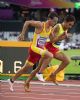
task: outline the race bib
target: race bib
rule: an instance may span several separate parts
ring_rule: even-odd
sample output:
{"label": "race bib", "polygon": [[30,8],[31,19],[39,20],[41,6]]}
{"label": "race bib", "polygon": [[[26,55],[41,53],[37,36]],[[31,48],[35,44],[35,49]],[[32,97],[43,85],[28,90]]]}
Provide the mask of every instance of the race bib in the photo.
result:
{"label": "race bib", "polygon": [[39,37],[37,41],[37,46],[40,47],[44,47],[44,46],[46,42],[47,38],[41,37]]}

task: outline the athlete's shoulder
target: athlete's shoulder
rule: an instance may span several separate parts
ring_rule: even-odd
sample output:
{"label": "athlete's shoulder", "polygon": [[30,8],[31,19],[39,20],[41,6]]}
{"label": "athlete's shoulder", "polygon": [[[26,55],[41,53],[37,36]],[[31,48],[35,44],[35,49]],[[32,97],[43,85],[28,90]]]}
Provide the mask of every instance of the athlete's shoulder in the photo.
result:
{"label": "athlete's shoulder", "polygon": [[41,21],[29,20],[24,22],[27,23],[36,23],[41,24],[42,22]]}
{"label": "athlete's shoulder", "polygon": [[56,24],[53,28],[54,31],[57,32],[59,31],[60,27],[60,23]]}
{"label": "athlete's shoulder", "polygon": [[58,28],[62,25],[60,23],[56,24],[55,26],[53,26]]}
{"label": "athlete's shoulder", "polygon": [[41,21],[29,20],[27,21],[25,21],[25,25],[33,26],[34,27],[38,28],[42,26],[42,22]]}

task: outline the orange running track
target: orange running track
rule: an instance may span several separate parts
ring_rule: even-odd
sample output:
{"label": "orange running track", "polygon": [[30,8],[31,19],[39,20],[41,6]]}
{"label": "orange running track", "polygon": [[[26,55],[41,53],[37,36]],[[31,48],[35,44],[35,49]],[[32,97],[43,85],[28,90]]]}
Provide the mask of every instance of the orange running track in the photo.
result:
{"label": "orange running track", "polygon": [[[14,86],[14,90],[16,91],[12,92],[9,90],[9,86],[7,82],[0,82],[0,100],[80,100],[80,87],[77,87],[77,85],[80,85],[80,80],[68,80],[60,83],[67,84],[76,84],[76,86],[71,86],[73,87],[69,86],[55,86],[49,85],[35,84],[31,84],[31,92],[26,92],[25,94],[23,83],[15,83]],[[38,83],[40,83],[39,80]]]}

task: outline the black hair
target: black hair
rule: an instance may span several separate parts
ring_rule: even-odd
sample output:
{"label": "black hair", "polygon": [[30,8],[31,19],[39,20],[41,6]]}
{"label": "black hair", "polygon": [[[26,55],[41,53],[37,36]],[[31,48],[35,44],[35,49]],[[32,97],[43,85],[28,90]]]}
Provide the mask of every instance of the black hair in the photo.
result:
{"label": "black hair", "polygon": [[48,18],[54,19],[52,18],[57,17],[58,17],[58,14],[55,12],[51,12],[48,14]]}
{"label": "black hair", "polygon": [[64,19],[64,21],[69,22],[75,21],[73,22],[77,21],[76,20],[74,16],[72,15],[67,15]]}

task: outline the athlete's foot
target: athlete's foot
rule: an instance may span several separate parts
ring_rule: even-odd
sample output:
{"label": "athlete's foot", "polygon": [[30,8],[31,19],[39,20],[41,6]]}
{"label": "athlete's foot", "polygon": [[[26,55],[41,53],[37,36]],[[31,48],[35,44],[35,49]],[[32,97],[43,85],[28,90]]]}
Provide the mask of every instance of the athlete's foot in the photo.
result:
{"label": "athlete's foot", "polygon": [[53,82],[55,85],[59,85],[59,83],[57,81],[53,81]]}
{"label": "athlete's foot", "polygon": [[56,80],[56,75],[51,74],[50,77],[51,79],[52,77],[52,80],[55,85],[59,85],[59,84]]}
{"label": "athlete's foot", "polygon": [[10,78],[9,80],[8,78],[9,88],[12,93],[14,91],[13,86],[14,82],[12,82]]}
{"label": "athlete's foot", "polygon": [[31,92],[30,88],[30,84],[29,83],[25,83],[24,86],[25,92]]}
{"label": "athlete's foot", "polygon": [[44,77],[43,79],[43,74],[41,74],[37,73],[36,76],[38,79],[39,80],[43,82],[45,82]]}

